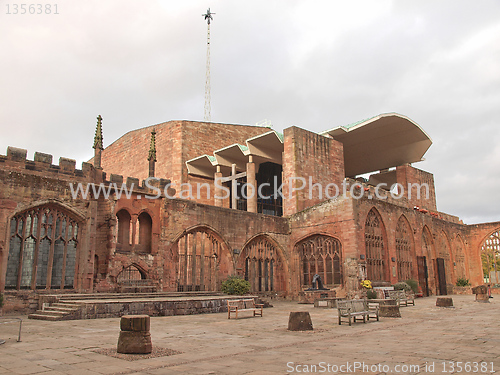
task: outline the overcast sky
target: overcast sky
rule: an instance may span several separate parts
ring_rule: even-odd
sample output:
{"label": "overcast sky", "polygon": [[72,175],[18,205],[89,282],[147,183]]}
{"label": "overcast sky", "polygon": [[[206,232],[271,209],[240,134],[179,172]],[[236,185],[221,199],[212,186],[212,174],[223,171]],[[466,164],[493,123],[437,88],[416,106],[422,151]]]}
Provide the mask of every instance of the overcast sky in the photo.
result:
{"label": "overcast sky", "polygon": [[102,114],[105,147],[128,131],[174,119],[203,120],[207,24],[201,15],[210,7],[215,14],[211,27],[211,83],[212,121],[251,125],[268,118],[278,132],[293,125],[317,132],[388,112],[396,112],[407,116],[420,125],[434,141],[423,162],[413,165],[435,175],[438,209],[472,223],[500,220],[500,1],[482,1],[328,1],[282,0],[248,1],[214,0],[210,1],[56,0],[49,9],[60,14],[41,14],[15,14],[13,2],[0,0],[0,153],[5,154],[8,145],[28,149],[28,159],[37,151],[53,154],[56,165],[60,156],[76,159],[78,166],[93,156],[92,145],[97,115]]}

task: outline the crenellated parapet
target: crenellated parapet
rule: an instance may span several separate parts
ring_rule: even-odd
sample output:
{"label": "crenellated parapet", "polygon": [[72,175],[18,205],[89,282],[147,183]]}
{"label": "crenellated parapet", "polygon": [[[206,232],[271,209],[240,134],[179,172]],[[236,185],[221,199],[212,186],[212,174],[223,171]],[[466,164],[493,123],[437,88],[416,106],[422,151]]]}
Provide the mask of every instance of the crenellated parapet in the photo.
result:
{"label": "crenellated parapet", "polygon": [[20,171],[25,170],[44,173],[46,177],[60,175],[94,178],[95,176],[95,170],[92,164],[84,162],[82,164],[82,169],[76,169],[76,160],[63,157],[60,157],[58,165],[53,164],[53,155],[35,151],[33,160],[27,160],[27,151],[28,150],[9,146],[6,155],[0,155],[0,168],[7,167],[11,170],[15,170]]}

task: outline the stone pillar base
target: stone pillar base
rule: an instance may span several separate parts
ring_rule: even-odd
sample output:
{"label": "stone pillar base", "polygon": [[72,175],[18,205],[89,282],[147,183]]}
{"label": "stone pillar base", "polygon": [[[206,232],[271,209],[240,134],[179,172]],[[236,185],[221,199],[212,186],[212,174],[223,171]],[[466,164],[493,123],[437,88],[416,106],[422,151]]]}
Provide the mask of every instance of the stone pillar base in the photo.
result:
{"label": "stone pillar base", "polygon": [[293,331],[300,331],[313,330],[312,320],[311,320],[309,312],[290,312],[288,327],[288,330]]}
{"label": "stone pillar base", "polygon": [[119,336],[117,348],[117,352],[124,354],[148,354],[152,352],[152,344],[150,332],[140,331],[121,331]]}
{"label": "stone pillar base", "polygon": [[453,307],[453,299],[449,297],[438,297],[436,301],[436,306],[441,307]]}
{"label": "stone pillar base", "polygon": [[150,317],[147,315],[125,315],[121,317],[120,324],[121,329],[117,346],[117,352],[124,354],[148,354],[152,352],[152,345],[150,331]]}

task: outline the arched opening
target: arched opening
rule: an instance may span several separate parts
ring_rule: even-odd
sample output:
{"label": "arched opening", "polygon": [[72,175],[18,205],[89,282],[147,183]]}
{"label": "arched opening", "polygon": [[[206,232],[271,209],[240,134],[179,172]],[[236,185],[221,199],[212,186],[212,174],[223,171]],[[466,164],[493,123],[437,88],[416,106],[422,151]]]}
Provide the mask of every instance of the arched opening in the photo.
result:
{"label": "arched opening", "polygon": [[373,282],[380,282],[389,281],[388,276],[386,271],[387,263],[386,248],[387,250],[385,229],[380,215],[376,209],[372,208],[368,214],[365,223],[365,240],[366,262],[366,267],[367,279]]}
{"label": "arched opening", "polygon": [[10,242],[6,276],[6,288],[29,288],[33,289],[38,288],[56,289],[73,288],[76,271],[76,257],[78,242],[78,235],[79,229],[77,220],[64,210],[55,205],[43,205],[25,211],[14,216],[10,223]]}
{"label": "arched opening", "polygon": [[228,254],[228,250],[223,242],[210,230],[206,228],[198,228],[185,233],[176,243],[178,258],[177,291],[181,292],[192,291],[215,291],[219,290],[220,282],[219,267]]}
{"label": "arched opening", "polygon": [[485,282],[493,284],[497,284],[500,283],[500,227],[490,235],[483,243],[481,247],[481,259],[482,263],[483,275]]}
{"label": "arched opening", "polygon": [[146,276],[144,272],[140,270],[137,266],[133,265],[131,265],[127,267],[122,269],[122,271],[118,274],[117,279],[117,283],[120,284],[128,284],[132,282],[132,283],[138,280],[142,280],[146,279]]}
{"label": "arched opening", "polygon": [[139,225],[139,244],[140,252],[151,253],[152,235],[152,220],[149,214],[143,211],[138,217]]}
{"label": "arched opening", "polygon": [[433,274],[432,273],[433,267],[432,260],[433,262],[433,244],[432,235],[426,225],[422,232],[421,247],[421,252],[422,256],[417,256],[417,265],[418,269],[419,285],[422,290],[424,296],[429,296],[431,293],[431,286],[429,282],[429,273]]}
{"label": "arched opening", "polygon": [[302,274],[301,281],[302,288],[311,287],[313,278],[315,274],[320,275],[324,285],[328,287],[333,287],[341,285],[343,280],[342,271],[342,247],[340,241],[336,238],[324,235],[313,235],[298,243],[295,247],[295,251],[299,254]]}
{"label": "arched opening", "polygon": [[397,269],[398,281],[405,281],[412,278],[413,262],[413,253],[414,255],[413,247],[412,232],[409,224],[407,220],[404,216],[400,216],[396,229],[396,255]]}
{"label": "arched opening", "polygon": [[284,272],[284,265],[277,246],[265,236],[258,236],[245,245],[243,249],[240,257],[244,262],[244,279],[250,282],[252,292],[285,291],[286,287]]}
{"label": "arched opening", "polygon": [[451,252],[451,248],[449,242],[448,237],[444,231],[441,231],[437,238],[436,245],[437,259],[436,257],[437,266],[437,281],[440,286],[440,294],[447,294],[447,285],[452,285],[452,273]]}
{"label": "arched opening", "polygon": [[117,250],[130,251],[131,247],[130,231],[131,223],[131,217],[128,211],[123,209],[119,211],[116,214],[118,222],[117,245]]}

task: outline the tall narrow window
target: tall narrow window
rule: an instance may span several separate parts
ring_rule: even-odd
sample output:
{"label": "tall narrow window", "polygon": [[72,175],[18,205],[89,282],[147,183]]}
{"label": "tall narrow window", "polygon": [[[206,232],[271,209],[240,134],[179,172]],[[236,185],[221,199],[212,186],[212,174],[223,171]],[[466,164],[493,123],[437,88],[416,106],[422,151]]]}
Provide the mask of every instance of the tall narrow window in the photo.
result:
{"label": "tall narrow window", "polygon": [[118,221],[117,245],[117,250],[130,251],[131,247],[130,235],[131,217],[127,210],[122,209],[116,214]]}
{"label": "tall narrow window", "polygon": [[319,274],[323,283],[324,284],[331,287],[342,284],[341,261],[341,244],[339,240],[335,238],[323,235],[314,235],[302,241],[295,246],[295,252],[299,254],[303,272],[302,277],[302,287],[311,287],[313,278],[315,274]]}
{"label": "tall narrow window", "polygon": [[37,207],[16,215],[10,222],[10,243],[6,277],[6,288],[45,288],[52,289],[73,288],[76,265],[76,257],[78,242],[78,223],[73,217],[55,205],[46,205]]}
{"label": "tall narrow window", "polygon": [[452,275],[451,268],[452,270],[451,257],[451,251],[450,246],[447,235],[444,231],[441,231],[436,242],[437,253],[437,257],[443,259],[444,261],[445,275],[445,279],[447,284],[452,284]]}
{"label": "tall narrow window", "polygon": [[398,281],[404,281],[408,280],[412,278],[413,258],[412,244],[413,244],[412,238],[411,229],[408,222],[404,216],[401,216],[398,221],[396,229],[396,255],[397,263]]}
{"label": "tall narrow window", "polygon": [[144,212],[139,215],[138,219],[139,223],[139,243],[140,251],[142,252],[151,253],[152,235],[152,220],[149,214]]}
{"label": "tall narrow window", "polygon": [[371,209],[367,216],[365,223],[365,238],[366,260],[366,266],[367,278],[372,281],[386,281],[386,274],[385,270],[386,262],[386,256],[385,254],[386,250],[384,230],[381,217],[375,209]]}
{"label": "tall narrow window", "polygon": [[283,205],[282,198],[279,194],[275,194],[276,190],[281,186],[282,180],[282,166],[278,164],[270,162],[267,162],[260,164],[258,173],[256,174],[257,184],[259,188],[259,196],[257,199],[257,209],[259,213],[276,216],[283,216]]}

